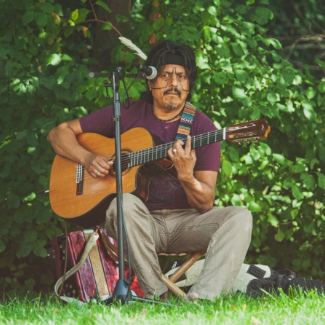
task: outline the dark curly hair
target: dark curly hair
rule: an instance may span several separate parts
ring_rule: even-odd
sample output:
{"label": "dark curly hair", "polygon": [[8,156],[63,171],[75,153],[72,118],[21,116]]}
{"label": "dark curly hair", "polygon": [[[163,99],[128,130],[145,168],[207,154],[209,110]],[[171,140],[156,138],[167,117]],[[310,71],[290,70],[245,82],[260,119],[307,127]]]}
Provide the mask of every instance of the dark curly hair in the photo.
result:
{"label": "dark curly hair", "polygon": [[[175,56],[180,58],[178,60],[182,62],[182,64],[185,68],[188,75],[189,81],[189,93],[187,99],[188,102],[191,97],[191,91],[195,85],[195,81],[197,77],[197,69],[196,65],[195,54],[193,50],[188,46],[183,44],[177,44],[169,40],[165,40],[160,42],[154,47],[153,47],[148,55],[146,60],[145,65],[150,66],[155,66],[159,73],[160,68],[169,63],[171,57],[175,58]],[[141,98],[145,98],[148,102],[153,103],[153,97],[151,92],[148,87],[147,90],[141,94]]]}

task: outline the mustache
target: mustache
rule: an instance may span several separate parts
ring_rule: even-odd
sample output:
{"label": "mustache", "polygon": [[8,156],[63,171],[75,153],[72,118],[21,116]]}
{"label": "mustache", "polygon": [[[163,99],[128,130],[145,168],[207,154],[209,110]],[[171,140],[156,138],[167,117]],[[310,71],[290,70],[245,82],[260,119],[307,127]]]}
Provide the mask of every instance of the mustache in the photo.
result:
{"label": "mustache", "polygon": [[175,88],[174,87],[170,88],[165,91],[164,90],[164,95],[169,93],[170,92],[175,92],[180,96],[181,96],[181,92],[177,89],[179,88]]}

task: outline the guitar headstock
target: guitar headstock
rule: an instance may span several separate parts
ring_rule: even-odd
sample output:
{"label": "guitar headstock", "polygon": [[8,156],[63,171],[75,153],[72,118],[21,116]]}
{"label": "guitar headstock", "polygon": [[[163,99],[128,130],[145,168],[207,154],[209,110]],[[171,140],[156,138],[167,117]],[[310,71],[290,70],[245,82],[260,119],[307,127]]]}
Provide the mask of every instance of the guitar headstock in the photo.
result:
{"label": "guitar headstock", "polygon": [[250,143],[251,142],[255,142],[259,140],[267,137],[270,131],[270,127],[265,119],[257,120],[236,124],[232,126],[226,128],[226,139],[233,142],[240,144],[244,142]]}

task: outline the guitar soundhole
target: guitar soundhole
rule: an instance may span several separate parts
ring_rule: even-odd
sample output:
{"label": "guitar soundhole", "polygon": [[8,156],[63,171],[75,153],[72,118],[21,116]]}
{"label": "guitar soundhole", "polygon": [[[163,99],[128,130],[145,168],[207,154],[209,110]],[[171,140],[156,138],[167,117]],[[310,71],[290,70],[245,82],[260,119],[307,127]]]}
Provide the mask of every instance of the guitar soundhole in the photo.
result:
{"label": "guitar soundhole", "polygon": [[[122,149],[121,152],[121,165],[122,175],[125,175],[130,169],[129,165],[130,161],[130,158],[129,153],[131,153],[131,150],[129,149]],[[114,162],[109,172],[112,176],[116,176],[116,155],[113,155],[110,160],[113,160]]]}

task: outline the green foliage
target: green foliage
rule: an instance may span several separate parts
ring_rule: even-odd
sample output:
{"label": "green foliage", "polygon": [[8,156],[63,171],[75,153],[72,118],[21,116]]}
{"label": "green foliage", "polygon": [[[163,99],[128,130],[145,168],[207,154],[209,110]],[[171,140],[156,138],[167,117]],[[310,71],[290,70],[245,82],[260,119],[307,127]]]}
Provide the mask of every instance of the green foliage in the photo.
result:
{"label": "green foliage", "polygon": [[[62,224],[54,215],[49,204],[48,194],[42,194],[38,192],[48,189],[49,175],[54,154],[46,140],[47,132],[60,122],[82,116],[93,107],[96,100],[103,104],[104,96],[97,93],[99,81],[90,81],[88,77],[89,69],[87,65],[89,60],[85,55],[85,49],[90,40],[86,38],[78,24],[86,18],[88,12],[85,8],[77,9],[71,13],[52,1],[46,2],[24,1],[2,1],[1,5],[0,68],[0,104],[2,128],[0,132],[0,175],[2,185],[0,189],[0,250],[1,285],[4,289],[8,284],[13,288],[24,286],[28,289],[46,285],[52,282],[46,258],[47,254],[44,246],[50,239],[62,232]],[[69,34],[68,41],[64,34]],[[28,279],[36,279],[31,283]]]}
{"label": "green foliage", "polygon": [[[183,42],[195,49],[199,73],[193,102],[213,120],[218,128],[247,120],[266,118],[271,126],[271,131],[267,139],[256,145],[238,147],[230,142],[222,142],[222,162],[215,204],[219,206],[238,205],[247,207],[254,215],[253,238],[247,261],[287,267],[307,276],[323,277],[324,263],[322,259],[323,250],[325,171],[325,137],[323,123],[325,96],[325,78],[316,79],[307,69],[304,75],[278,54],[282,47],[277,39],[267,37],[265,27],[274,16],[267,2],[235,5],[225,0],[188,0],[180,11],[179,1],[136,1],[132,14],[133,27],[128,36],[146,52],[150,49],[153,34],[156,41],[166,38]],[[0,0],[1,5],[0,68],[0,105],[2,128],[0,132],[0,176],[3,185],[0,189],[0,252],[1,281],[3,286],[33,288],[51,283],[44,244],[62,231],[62,223],[52,213],[47,194],[38,194],[41,190],[48,189],[49,175],[54,154],[46,140],[47,132],[58,123],[81,116],[108,104],[101,81],[87,78],[92,61],[90,51],[94,29],[86,21],[92,18],[91,7],[84,1],[78,3],[78,8],[51,0],[45,2],[15,0],[11,1]],[[132,71],[132,63],[138,58],[121,44],[117,44],[111,53],[113,65],[122,65],[126,71]],[[136,82],[129,91],[130,97],[137,98],[144,89],[144,83]],[[94,6],[110,11],[105,2],[97,0]],[[319,59],[314,63],[324,68],[325,62]],[[119,15],[117,21],[126,21],[129,17]]]}

